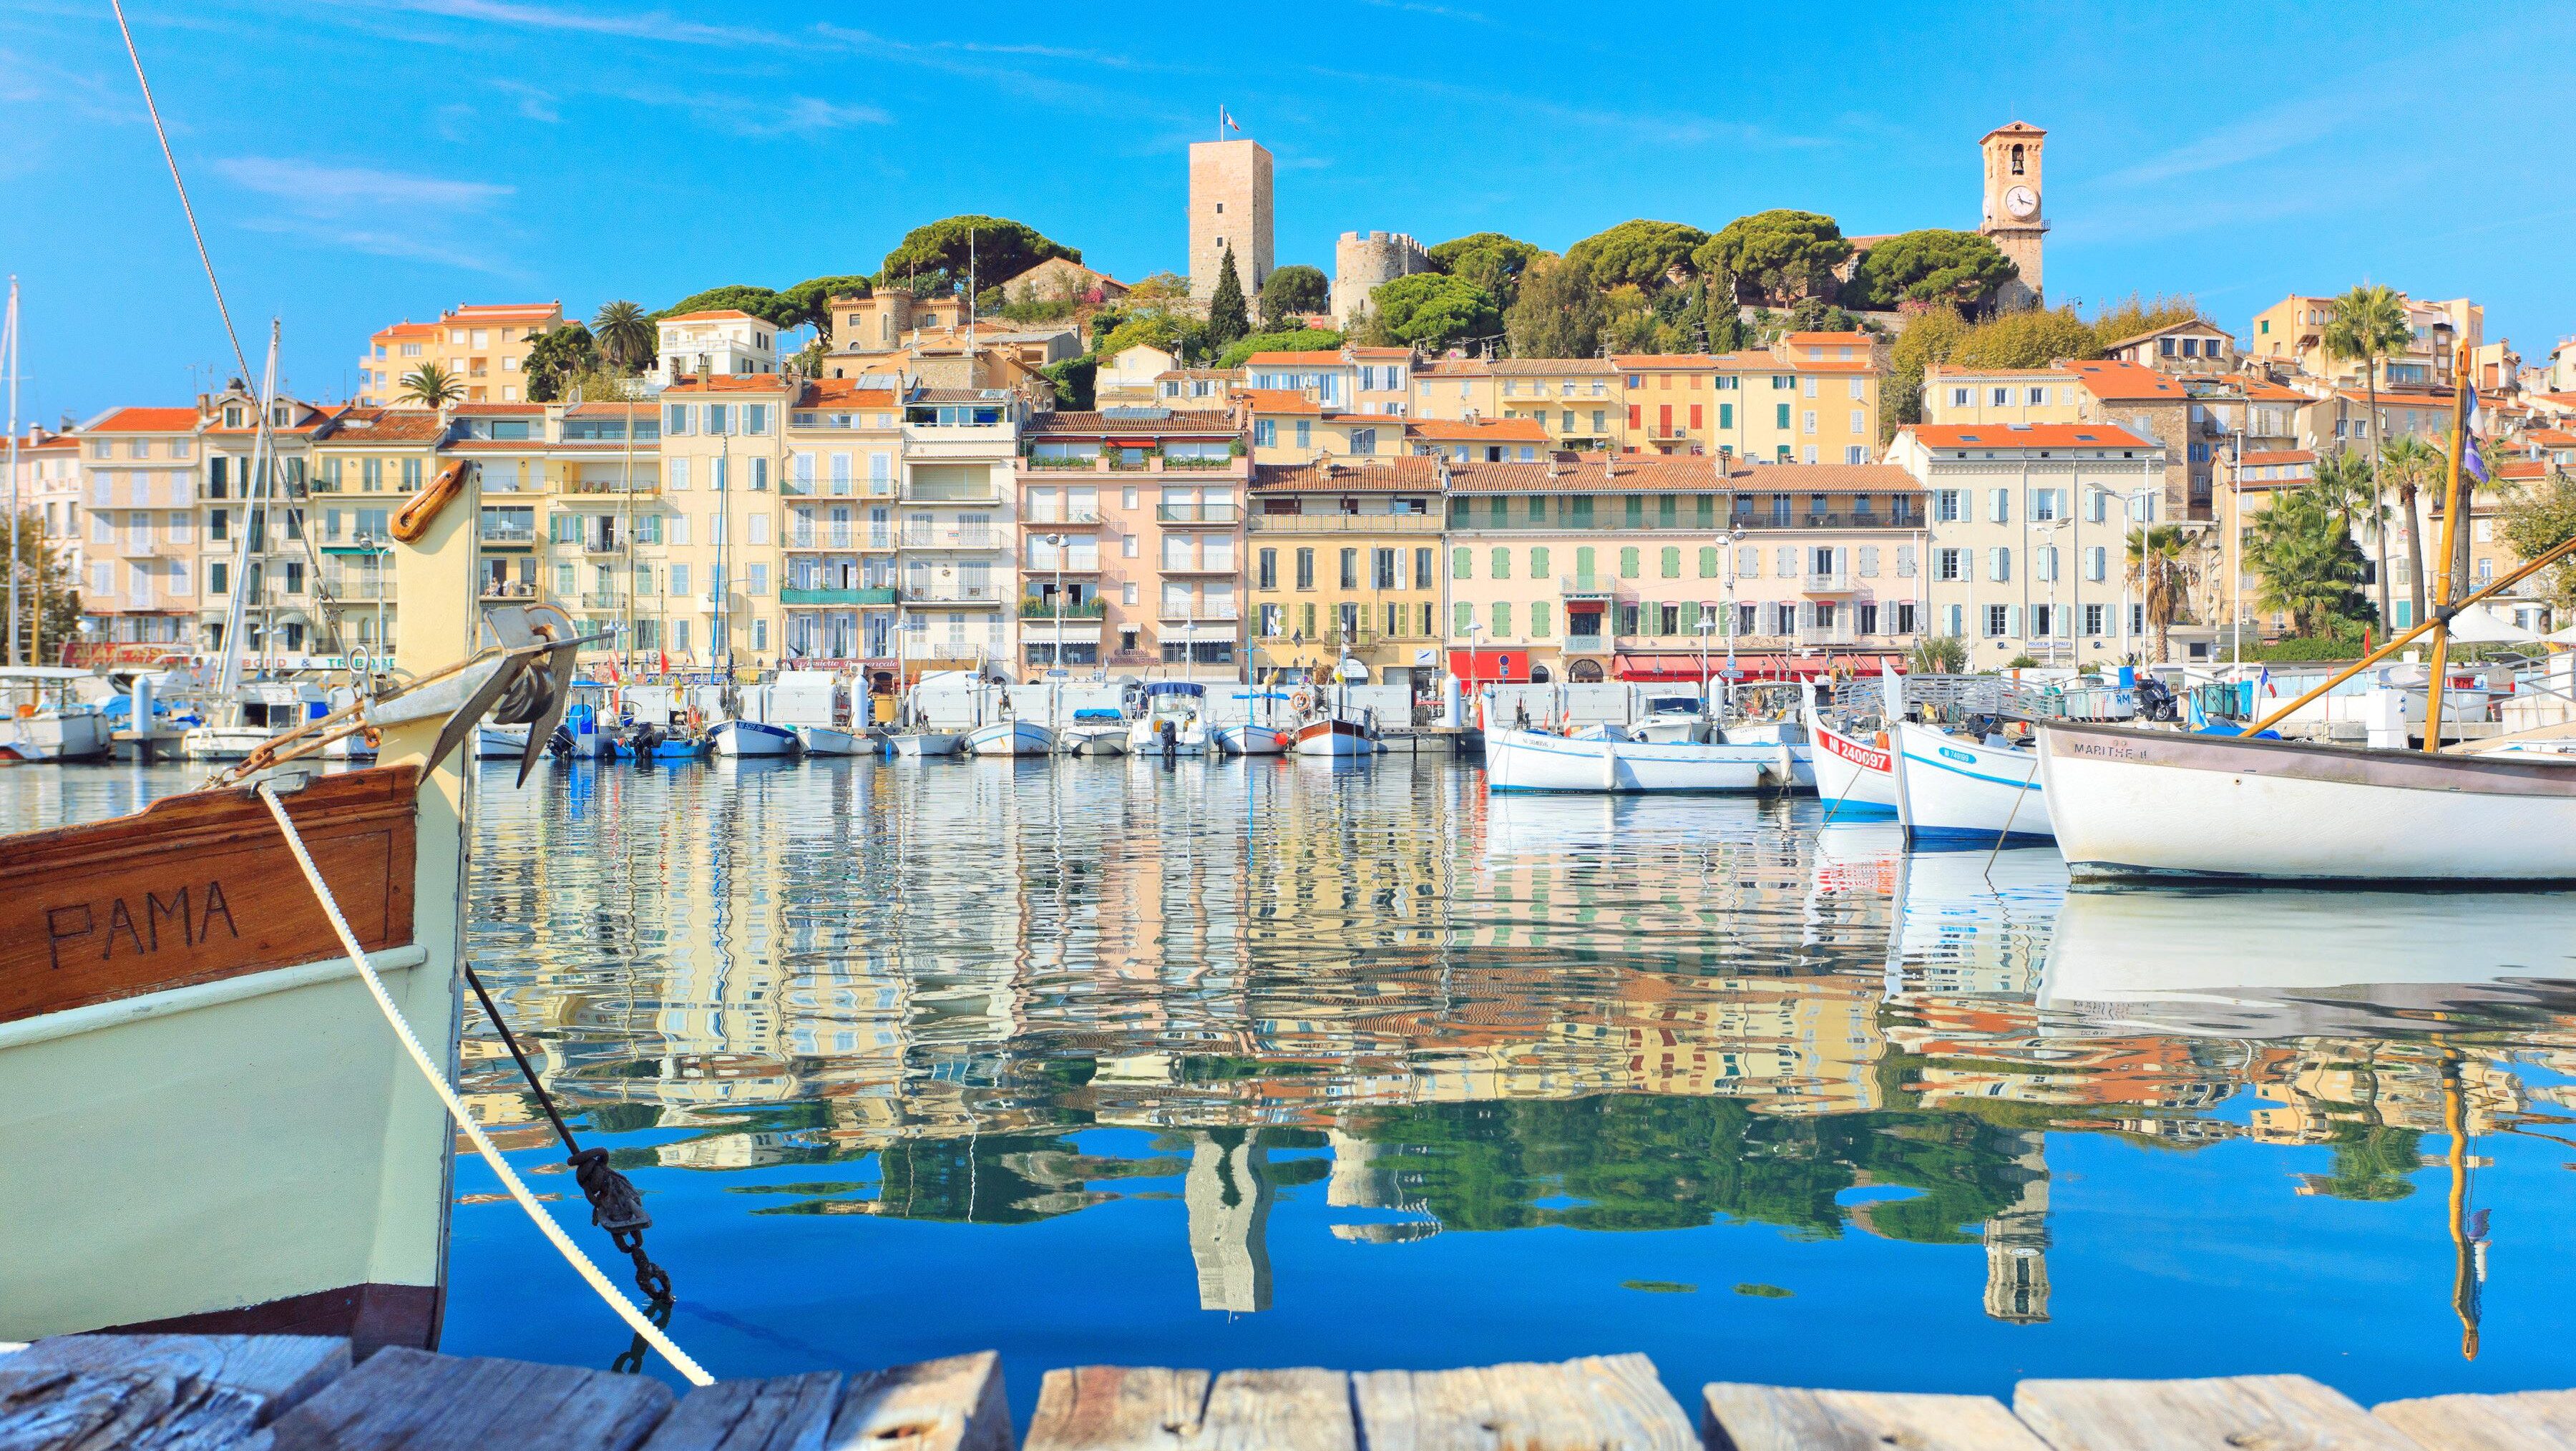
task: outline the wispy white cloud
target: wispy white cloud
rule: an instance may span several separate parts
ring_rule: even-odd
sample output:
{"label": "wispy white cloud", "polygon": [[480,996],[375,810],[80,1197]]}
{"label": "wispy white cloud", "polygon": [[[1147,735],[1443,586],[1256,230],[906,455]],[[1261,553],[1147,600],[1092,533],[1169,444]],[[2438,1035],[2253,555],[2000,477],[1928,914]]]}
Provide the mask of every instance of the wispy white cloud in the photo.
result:
{"label": "wispy white cloud", "polygon": [[787,38],[773,31],[685,20],[665,12],[606,12],[509,0],[393,0],[398,7],[413,12],[532,28],[699,45],[743,46],[776,43]]}
{"label": "wispy white cloud", "polygon": [[505,80],[496,80],[489,83],[493,88],[517,99],[517,112],[522,118],[549,124],[558,123],[562,120],[556,95],[531,85]]}
{"label": "wispy white cloud", "polygon": [[1495,23],[1490,16],[1472,10],[1422,2],[1424,0],[1361,0],[1369,7],[1423,15],[1481,25],[1490,25]]}
{"label": "wispy white cloud", "polygon": [[497,276],[519,276],[519,271],[499,260],[458,244],[427,234],[343,226],[306,218],[254,217],[241,223],[246,230],[294,237],[326,246],[380,256],[422,261]]}
{"label": "wispy white cloud", "polygon": [[499,184],[432,177],[365,167],[334,166],[295,158],[241,157],[218,160],[213,169],[235,184],[279,199],[310,215],[341,215],[363,208],[382,206],[416,206],[486,210],[513,193],[516,188]]}
{"label": "wispy white cloud", "polygon": [[891,124],[894,118],[881,108],[800,95],[770,102],[727,91],[632,87],[608,93],[639,104],[685,110],[704,124],[741,136],[755,139],[797,135],[810,136],[862,126]]}

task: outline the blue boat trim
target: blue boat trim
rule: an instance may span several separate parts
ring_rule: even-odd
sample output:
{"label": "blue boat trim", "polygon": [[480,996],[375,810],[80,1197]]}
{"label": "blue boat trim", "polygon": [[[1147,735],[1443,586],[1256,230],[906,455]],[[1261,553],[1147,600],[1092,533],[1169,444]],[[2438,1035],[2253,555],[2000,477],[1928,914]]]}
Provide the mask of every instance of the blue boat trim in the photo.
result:
{"label": "blue boat trim", "polygon": [[2042,795],[2043,791],[2036,770],[2026,781],[1987,775],[1980,772],[1967,770],[1944,762],[1921,757],[1906,752],[1901,758],[1907,762],[1928,766],[2019,791],[2026,788],[2034,796]]}

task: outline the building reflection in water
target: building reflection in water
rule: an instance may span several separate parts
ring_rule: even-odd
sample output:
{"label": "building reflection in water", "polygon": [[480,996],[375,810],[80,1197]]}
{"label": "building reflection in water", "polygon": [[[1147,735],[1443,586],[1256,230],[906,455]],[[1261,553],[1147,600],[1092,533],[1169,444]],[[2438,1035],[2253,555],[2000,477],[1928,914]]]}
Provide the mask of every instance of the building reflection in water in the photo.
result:
{"label": "building reflection in water", "polygon": [[[828,1171],[784,1188],[749,1186],[767,1213],[864,1214],[1002,1224],[1072,1214],[1177,1176],[1202,1308],[1257,1313],[1272,1303],[1266,1228],[1281,1188],[1280,1134],[1312,1137],[1334,1237],[1395,1251],[1446,1230],[1682,1228],[1729,1221],[1985,1250],[1985,1313],[2016,1324],[2050,1319],[2049,1134],[2112,1134],[2186,1150],[2236,1139],[2333,1151],[2296,1193],[2364,1201],[2409,1195],[2452,1092],[2469,1135],[2509,1129],[2576,1064],[2573,907],[2561,898],[2281,901],[2256,894],[2071,894],[2053,851],[1905,855],[1890,825],[1825,824],[1815,802],[1489,799],[1471,770],[1397,760],[1351,770],[1319,762],[908,763],[599,770],[584,793],[486,793],[473,951],[541,1052],[549,1084],[606,1134],[649,1130],[659,1164],[714,1173],[802,1163]],[[478,1040],[466,1064],[487,1122],[528,1123],[506,1065]],[[1146,1130],[1151,1154],[1091,1153],[1076,1138],[1094,1129]],[[2433,940],[2449,944],[2450,983],[2404,988]],[[2274,980],[2178,986],[2177,962]],[[2535,1091],[2516,1060],[2551,1069]]]}

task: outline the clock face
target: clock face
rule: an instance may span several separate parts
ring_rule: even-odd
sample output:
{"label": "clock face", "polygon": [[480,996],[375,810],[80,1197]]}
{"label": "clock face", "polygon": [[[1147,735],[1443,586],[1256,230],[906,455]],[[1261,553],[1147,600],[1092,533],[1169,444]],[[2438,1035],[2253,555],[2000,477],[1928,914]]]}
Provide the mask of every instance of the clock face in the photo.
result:
{"label": "clock face", "polygon": [[2038,212],[2039,202],[2037,194],[2026,185],[2015,185],[2005,193],[2004,200],[2008,211],[2016,218],[2028,219]]}

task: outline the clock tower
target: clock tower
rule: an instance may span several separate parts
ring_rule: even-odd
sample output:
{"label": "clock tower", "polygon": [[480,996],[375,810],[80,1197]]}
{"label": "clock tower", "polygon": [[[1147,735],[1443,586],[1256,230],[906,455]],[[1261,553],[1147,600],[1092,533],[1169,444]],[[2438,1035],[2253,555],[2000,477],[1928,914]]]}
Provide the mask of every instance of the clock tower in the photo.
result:
{"label": "clock tower", "polygon": [[1983,205],[1979,228],[2019,270],[2018,282],[2006,285],[2000,301],[2007,308],[2037,306],[2043,294],[2043,239],[2048,227],[2043,215],[2042,156],[2045,131],[2017,120],[1982,137],[1983,169]]}

